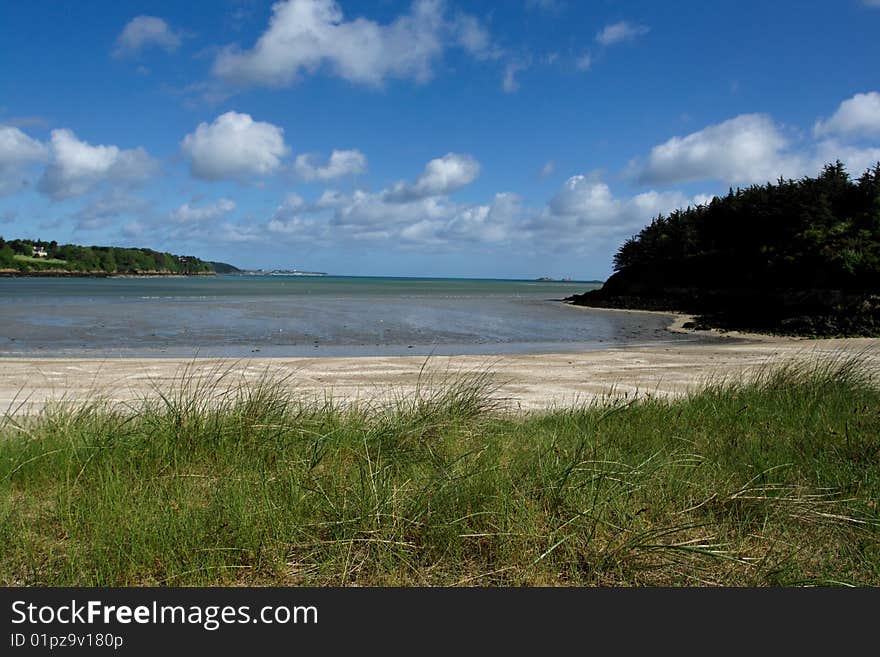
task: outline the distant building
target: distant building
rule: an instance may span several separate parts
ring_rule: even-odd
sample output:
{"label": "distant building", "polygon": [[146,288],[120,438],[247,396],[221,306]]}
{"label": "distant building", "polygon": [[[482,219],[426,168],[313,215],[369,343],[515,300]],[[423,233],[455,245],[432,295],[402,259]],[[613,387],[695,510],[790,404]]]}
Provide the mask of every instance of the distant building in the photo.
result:
{"label": "distant building", "polygon": [[47,251],[43,247],[33,246],[33,257],[47,257],[48,255]]}

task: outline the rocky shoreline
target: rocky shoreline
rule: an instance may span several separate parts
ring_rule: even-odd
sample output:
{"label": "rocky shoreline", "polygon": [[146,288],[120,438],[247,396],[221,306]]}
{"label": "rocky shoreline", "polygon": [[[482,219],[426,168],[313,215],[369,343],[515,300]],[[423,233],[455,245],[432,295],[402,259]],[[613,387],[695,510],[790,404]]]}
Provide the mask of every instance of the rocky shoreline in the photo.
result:
{"label": "rocky shoreline", "polygon": [[755,288],[751,287],[712,288],[687,285],[660,268],[647,272],[637,271],[633,269],[618,272],[610,277],[602,288],[566,298],[567,303],[588,307],[685,313],[696,316],[684,328],[733,330],[775,334],[820,337],[880,336],[880,295],[836,289]]}

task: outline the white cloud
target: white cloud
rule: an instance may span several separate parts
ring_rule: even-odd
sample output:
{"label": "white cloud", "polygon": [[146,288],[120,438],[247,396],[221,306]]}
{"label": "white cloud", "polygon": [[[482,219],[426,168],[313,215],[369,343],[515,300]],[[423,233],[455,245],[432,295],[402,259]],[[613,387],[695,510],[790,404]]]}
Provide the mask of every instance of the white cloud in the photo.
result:
{"label": "white cloud", "polygon": [[275,216],[278,217],[288,216],[307,209],[307,205],[304,199],[296,193],[289,193],[286,197],[284,202],[278,209]]}
{"label": "white cloud", "polygon": [[38,184],[39,190],[57,200],[82,195],[101,183],[134,184],[144,182],[158,170],[158,163],[142,148],[123,150],[114,145],[93,145],[78,139],[72,131],[65,129],[51,131],[49,164]]}
{"label": "white cloud", "polygon": [[538,176],[542,179],[544,179],[552,175],[555,169],[555,163],[551,160],[546,163],[541,169]]}
{"label": "white cloud", "polygon": [[114,54],[120,56],[136,54],[145,48],[153,46],[158,47],[170,53],[176,51],[180,46],[182,39],[181,33],[173,31],[163,19],[157,17],[141,15],[134,18],[126,25],[118,37]]}
{"label": "white cloud", "polygon": [[414,184],[400,182],[383,195],[386,200],[392,202],[404,202],[445,195],[462,188],[477,178],[480,172],[480,165],[478,161],[468,154],[449,153],[442,157],[432,160],[427,163],[423,172]]}
{"label": "white cloud", "polygon": [[575,66],[576,70],[583,72],[589,71],[592,66],[592,58],[589,53],[585,53],[579,57],[575,61]]}
{"label": "white cloud", "polygon": [[334,199],[333,214],[333,223],[340,225],[358,226],[371,225],[391,225],[410,222],[416,219],[427,218],[435,219],[447,216],[451,204],[443,198],[437,197],[411,198],[407,200],[391,200],[387,192],[371,193],[358,190],[350,195],[336,195]]}
{"label": "white cloud", "polygon": [[648,33],[650,28],[643,25],[634,25],[626,21],[621,21],[616,23],[607,25],[597,34],[596,39],[600,44],[607,47],[621,42],[633,40],[638,37]]}
{"label": "white cloud", "polygon": [[87,204],[72,215],[77,230],[99,230],[117,223],[121,217],[142,216],[149,208],[151,204],[143,199],[136,198],[118,190],[112,190],[111,192],[90,200]]}
{"label": "white cloud", "polygon": [[120,231],[122,236],[127,239],[140,239],[145,235],[147,226],[142,222],[136,220],[127,223],[122,226]]}
{"label": "white cloud", "polygon": [[764,182],[781,176],[790,177],[804,171],[805,163],[799,156],[787,152],[789,142],[769,116],[761,114],[745,114],[682,137],[675,137],[651,149],[646,166],[641,167],[640,180],[649,183],[673,183],[714,178],[729,184]]}
{"label": "white cloud", "polygon": [[[709,197],[703,194],[690,199],[679,191],[660,192],[652,190],[624,198],[616,197],[609,186],[596,173],[573,176],[566,181],[542,211],[534,214],[524,222],[520,232],[534,242],[556,249],[564,248],[581,249],[597,240],[619,241],[648,223],[659,214],[666,213],[678,208],[705,203]],[[568,237],[560,243],[560,231]]]}
{"label": "white cloud", "polygon": [[314,156],[310,154],[304,154],[297,156],[294,166],[294,170],[299,177],[307,181],[321,180],[325,181],[347,176],[361,174],[367,171],[367,160],[363,153],[357,150],[333,150],[326,164],[322,166],[314,162]]}
{"label": "white cloud", "polygon": [[812,175],[816,175],[824,165],[839,160],[844,163],[849,173],[856,177],[860,176],[863,172],[880,162],[880,147],[857,147],[840,143],[834,139],[822,140],[817,146],[807,169],[803,172]]}
{"label": "white cloud", "polygon": [[[480,169],[479,163],[469,155],[450,153],[443,157],[429,161],[416,181],[412,183],[400,182],[389,189],[373,192],[357,190],[349,194],[327,189],[314,201],[309,203],[296,194],[289,194],[265,226],[267,231],[293,241],[307,240],[312,243],[328,243],[348,240],[357,242],[396,239],[408,244],[424,243],[441,244],[447,239],[440,234],[460,231],[469,209],[448,200],[447,195],[476,179]],[[461,211],[466,213],[459,218],[458,228],[452,228],[450,223]],[[433,236],[429,240],[426,235],[430,232]]]}
{"label": "white cloud", "polygon": [[219,228],[215,235],[212,235],[212,241],[218,243],[231,243],[235,244],[254,243],[265,241],[265,235],[259,230],[252,226],[228,222],[224,222]]}
{"label": "white cloud", "polygon": [[520,83],[515,79],[518,72],[528,69],[528,65],[523,62],[512,60],[506,64],[502,80],[502,89],[507,93],[515,93],[520,87]]}
{"label": "white cloud", "polygon": [[480,58],[490,54],[489,38],[477,20],[462,13],[452,20],[446,20],[444,3],[440,0],[415,0],[409,12],[384,25],[362,17],[345,21],[341,8],[334,0],[283,0],[275,4],[268,28],[250,51],[228,46],[215,58],[213,74],[232,83],[280,86],[292,83],[305,74],[312,74],[321,69],[350,82],[376,87],[393,78],[426,81],[432,76],[433,63],[449,45],[457,45]]}
{"label": "white cloud", "polygon": [[271,233],[284,235],[287,239],[296,238],[313,243],[321,243],[325,241],[320,232],[321,228],[314,220],[297,216],[292,216],[287,218],[272,218],[267,224],[267,230]]}
{"label": "white cloud", "polygon": [[299,240],[307,240],[314,243],[327,243],[393,240],[409,247],[437,246],[463,240],[474,241],[499,241],[508,233],[497,227],[498,214],[493,215],[489,206],[461,206],[441,197],[431,197],[399,202],[388,201],[384,192],[374,193],[358,191],[351,194],[326,193],[315,204],[284,203],[267,224],[268,231]]}
{"label": "white cloud", "polygon": [[276,211],[266,226],[267,230],[271,233],[283,235],[287,240],[295,240],[299,239],[319,244],[325,240],[326,235],[322,233],[324,226],[306,215],[313,213],[319,209],[317,205],[309,206],[302,197],[294,193],[290,193]]}
{"label": "white cloud", "polygon": [[526,211],[519,196],[509,192],[496,193],[489,205],[477,205],[458,209],[438,232],[439,237],[445,242],[454,243],[463,241],[490,244],[496,244],[518,238],[518,227],[525,215]]}
{"label": "white cloud", "polygon": [[595,174],[570,177],[545,206],[540,208],[528,208],[519,196],[508,192],[498,193],[486,204],[458,204],[443,195],[391,200],[391,189],[373,193],[359,190],[349,194],[327,190],[310,203],[295,194],[290,194],[264,226],[265,235],[292,243],[329,244],[373,242],[392,242],[407,250],[436,250],[457,249],[466,244],[479,244],[489,248],[500,245],[520,251],[581,251],[625,238],[660,214],[684,206],[707,202],[710,198],[702,194],[690,199],[680,192],[650,191],[628,197],[615,197],[608,185]]}
{"label": "white cloud", "polygon": [[500,49],[492,47],[491,38],[488,32],[478,19],[470,15],[459,13],[453,21],[449,23],[449,28],[453,35],[455,42],[467,52],[479,60],[494,59],[501,55]]}
{"label": "white cloud", "polygon": [[[675,137],[652,148],[646,162],[632,161],[630,171],[641,183],[664,184],[713,179],[731,185],[759,184],[778,179],[814,175],[827,163],[840,159],[852,174],[857,175],[880,160],[880,148],[869,146],[852,146],[833,138],[793,141],[786,136],[783,128],[765,114],[744,114],[681,137]],[[857,133],[867,135],[870,124],[860,112],[840,111],[825,123],[819,122],[814,133],[821,135],[832,131],[846,133],[842,126],[859,126]],[[845,101],[840,108],[848,106]]]}
{"label": "white cloud", "polygon": [[588,216],[593,220],[600,220],[616,214],[619,202],[614,199],[608,185],[598,180],[597,176],[577,175],[569,178],[548,204],[551,214],[558,216]]}
{"label": "white cloud", "polygon": [[818,121],[814,127],[814,134],[819,137],[831,135],[857,137],[867,137],[880,136],[880,93],[875,92],[857,94],[842,102],[834,114],[828,119]]}
{"label": "white cloud", "polygon": [[6,195],[17,192],[29,184],[24,176],[26,167],[34,163],[43,162],[47,158],[48,150],[43,143],[30,137],[16,127],[5,125],[0,125],[0,196]]}
{"label": "white cloud", "polygon": [[228,214],[235,210],[236,205],[233,200],[226,198],[221,198],[215,202],[206,206],[198,207],[190,202],[184,203],[170,213],[171,219],[175,222],[184,224],[191,223],[199,223],[208,222]]}
{"label": "white cloud", "polygon": [[250,115],[230,111],[216,118],[211,124],[201,122],[193,133],[186,135],[181,144],[182,151],[190,160],[191,172],[195,177],[206,180],[234,179],[242,180],[255,176],[264,176],[272,173],[280,167],[282,158],[290,151],[283,139],[283,129],[270,123],[254,121]]}

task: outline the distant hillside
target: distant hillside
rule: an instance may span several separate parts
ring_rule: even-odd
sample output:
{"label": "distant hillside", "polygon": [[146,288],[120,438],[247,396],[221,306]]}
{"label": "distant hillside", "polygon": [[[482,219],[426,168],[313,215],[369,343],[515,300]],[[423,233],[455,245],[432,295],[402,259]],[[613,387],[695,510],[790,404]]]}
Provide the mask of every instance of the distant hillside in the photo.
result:
{"label": "distant hillside", "polygon": [[85,275],[102,276],[125,275],[212,275],[217,272],[226,273],[238,270],[229,264],[207,262],[193,256],[184,256],[142,248],[125,248],[106,246],[84,246],[39,240],[13,240],[7,241],[0,237],[0,270],[8,275]]}
{"label": "distant hillside", "polygon": [[217,274],[221,274],[238,273],[242,272],[242,270],[230,264],[221,262],[209,261],[208,263],[213,269]]}
{"label": "distant hillside", "polygon": [[853,182],[840,162],[826,166],[819,176],[729,191],[727,196],[714,198],[710,203],[660,216],[620,247],[614,262],[616,271],[600,289],[569,298],[572,303],[589,306],[682,311],[699,315],[697,326],[810,335],[880,335],[880,163]]}

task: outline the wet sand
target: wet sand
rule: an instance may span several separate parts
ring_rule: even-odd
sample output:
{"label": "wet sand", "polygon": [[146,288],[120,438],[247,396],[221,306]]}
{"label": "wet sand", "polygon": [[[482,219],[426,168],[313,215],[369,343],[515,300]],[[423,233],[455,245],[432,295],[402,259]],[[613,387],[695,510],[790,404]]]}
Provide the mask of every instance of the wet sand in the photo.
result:
{"label": "wet sand", "polygon": [[38,412],[50,399],[71,405],[99,397],[116,402],[131,402],[175,387],[184,371],[211,381],[224,372],[224,384],[253,381],[266,374],[285,378],[284,385],[310,399],[331,397],[342,402],[380,402],[413,392],[421,379],[441,380],[445,376],[489,371],[497,389],[494,396],[510,409],[539,409],[574,405],[606,396],[681,395],[719,377],[744,377],[763,366],[791,359],[807,359],[838,354],[864,354],[871,367],[880,371],[880,338],[814,340],[730,335],[710,344],[689,343],[642,346],[571,353],[440,356],[381,356],[359,357],[210,359],[152,358],[5,358],[0,361],[0,409],[15,413]]}

